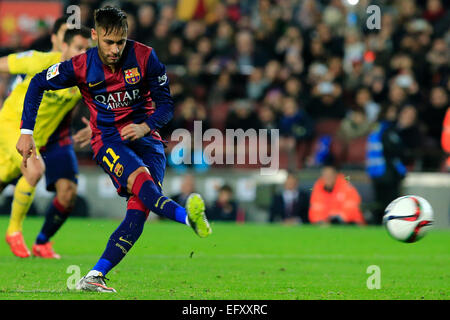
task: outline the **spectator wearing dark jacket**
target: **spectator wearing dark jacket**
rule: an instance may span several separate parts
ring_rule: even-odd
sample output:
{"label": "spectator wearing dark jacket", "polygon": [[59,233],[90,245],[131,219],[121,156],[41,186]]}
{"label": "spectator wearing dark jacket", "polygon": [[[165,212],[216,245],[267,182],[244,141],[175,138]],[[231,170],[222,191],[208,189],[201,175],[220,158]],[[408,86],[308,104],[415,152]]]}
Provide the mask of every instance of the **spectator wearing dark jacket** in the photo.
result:
{"label": "spectator wearing dark jacket", "polygon": [[225,221],[244,222],[244,213],[242,209],[240,209],[238,204],[233,198],[233,192],[232,188],[228,185],[223,185],[219,190],[217,199],[212,206],[207,212],[208,219],[212,221]]}
{"label": "spectator wearing dark jacket", "polygon": [[226,123],[226,129],[232,129],[236,130],[241,129],[245,131],[249,129],[256,129],[259,127],[259,123],[256,112],[254,110],[254,106],[250,100],[237,100],[233,105],[232,109],[227,116]]}
{"label": "spectator wearing dark jacket", "polygon": [[308,192],[299,187],[299,181],[297,175],[291,171],[287,177],[282,190],[273,195],[270,210],[269,222],[275,222],[280,221],[286,224],[308,223],[309,198],[310,196]]}
{"label": "spectator wearing dark jacket", "polygon": [[422,136],[417,122],[417,109],[412,105],[406,105],[400,110],[397,122],[397,130],[400,138],[403,144],[405,153],[403,158],[405,166],[412,169],[415,163],[416,154],[420,151],[420,147],[423,142]]}
{"label": "spectator wearing dark jacket", "polygon": [[310,139],[313,134],[313,122],[307,113],[297,105],[297,103],[293,97],[287,97],[283,99],[282,115],[279,122],[280,134],[280,149],[288,153],[288,169],[294,169],[297,165],[297,159],[296,148],[299,143]]}
{"label": "spectator wearing dark jacket", "polygon": [[283,111],[279,126],[280,126],[280,132],[281,136],[294,138],[298,142],[303,140],[307,140],[311,138],[313,133],[313,123],[310,117],[304,110],[299,108],[294,98],[290,97],[286,97],[284,100]]}

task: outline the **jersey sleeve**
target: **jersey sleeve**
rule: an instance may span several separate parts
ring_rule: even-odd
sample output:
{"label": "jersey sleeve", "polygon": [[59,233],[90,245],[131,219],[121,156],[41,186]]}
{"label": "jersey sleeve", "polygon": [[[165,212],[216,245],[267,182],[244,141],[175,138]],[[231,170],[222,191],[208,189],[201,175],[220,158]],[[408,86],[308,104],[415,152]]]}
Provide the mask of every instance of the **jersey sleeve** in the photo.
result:
{"label": "jersey sleeve", "polygon": [[40,104],[41,103],[44,91],[49,90],[57,90],[71,87],[77,85],[77,80],[71,59],[63,62],[55,64],[35,75],[32,79],[30,83],[25,97],[21,125],[21,129],[33,130],[35,124],[36,118]]}
{"label": "jersey sleeve", "polygon": [[8,59],[7,57],[9,72],[12,74],[21,74],[34,75],[39,72],[47,68],[55,62],[55,58],[59,60],[58,57],[60,57],[60,53],[47,53],[31,50],[27,51],[8,55]]}
{"label": "jersey sleeve", "polygon": [[155,112],[147,118],[145,122],[150,128],[153,131],[162,127],[172,119],[174,109],[173,100],[170,94],[169,85],[169,81],[167,76],[165,67],[159,60],[153,48],[147,63],[147,80],[150,90],[150,95],[156,106]]}

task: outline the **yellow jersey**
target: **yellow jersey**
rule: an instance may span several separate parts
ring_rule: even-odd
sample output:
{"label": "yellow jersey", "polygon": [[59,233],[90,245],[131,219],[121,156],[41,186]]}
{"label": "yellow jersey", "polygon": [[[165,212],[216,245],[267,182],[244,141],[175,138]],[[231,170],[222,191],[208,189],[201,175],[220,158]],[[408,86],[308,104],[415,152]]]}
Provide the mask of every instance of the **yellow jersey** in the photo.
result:
{"label": "yellow jersey", "polygon": [[[11,93],[4,102],[3,106],[0,110],[0,140],[8,139],[15,146],[20,135],[20,124],[22,115],[24,100],[31,80],[34,75],[46,69],[52,65],[61,62],[61,52],[54,52],[27,51],[20,53],[8,55],[8,66],[11,74],[26,74],[25,79],[15,87]],[[69,88],[55,91],[45,91],[39,111],[36,120],[36,129],[33,134],[37,149],[44,146],[53,132],[55,131],[68,112],[73,109],[81,98],[80,90],[76,87]]]}

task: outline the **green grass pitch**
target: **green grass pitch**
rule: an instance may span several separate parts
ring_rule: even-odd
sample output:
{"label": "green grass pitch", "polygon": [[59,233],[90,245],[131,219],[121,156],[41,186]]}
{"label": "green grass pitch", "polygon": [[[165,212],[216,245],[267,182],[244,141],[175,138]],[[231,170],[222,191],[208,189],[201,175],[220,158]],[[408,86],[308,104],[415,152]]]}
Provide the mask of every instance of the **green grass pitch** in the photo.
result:
{"label": "green grass pitch", "polygon": [[[157,222],[147,223],[142,236],[122,262],[106,276],[111,280],[107,283],[117,290],[118,294],[107,294],[76,292],[67,290],[68,266],[75,265],[80,267],[82,276],[94,265],[104,249],[107,239],[120,222],[112,220],[84,219],[68,219],[66,224],[54,238],[55,250],[62,255],[61,260],[47,260],[35,258],[21,259],[14,257],[3,240],[0,245],[0,299],[230,299],[275,299],[279,300],[302,299],[450,299],[450,230],[433,230],[424,239],[412,244],[404,244],[391,239],[382,227],[331,227],[264,225],[249,224],[241,225],[212,223],[213,233],[208,239],[201,239],[194,234],[191,229],[173,222]],[[24,224],[24,233],[27,244],[30,248],[42,224],[42,218],[29,217]],[[381,289],[367,289],[367,279],[372,275],[365,272],[370,265],[377,265],[380,269]],[[6,231],[7,217],[1,217],[0,225]]]}

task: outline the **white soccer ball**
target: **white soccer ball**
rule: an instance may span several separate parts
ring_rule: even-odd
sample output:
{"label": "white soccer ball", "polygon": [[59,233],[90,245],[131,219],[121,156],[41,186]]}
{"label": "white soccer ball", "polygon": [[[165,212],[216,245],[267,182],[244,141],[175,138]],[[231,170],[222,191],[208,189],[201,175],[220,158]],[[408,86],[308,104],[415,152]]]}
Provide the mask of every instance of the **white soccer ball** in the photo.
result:
{"label": "white soccer ball", "polygon": [[410,243],[415,242],[422,238],[431,228],[434,221],[433,209],[428,201],[420,196],[412,195],[407,195],[394,200],[387,206],[383,220],[389,234],[395,239],[404,242]]}

